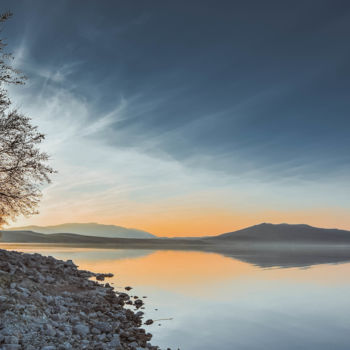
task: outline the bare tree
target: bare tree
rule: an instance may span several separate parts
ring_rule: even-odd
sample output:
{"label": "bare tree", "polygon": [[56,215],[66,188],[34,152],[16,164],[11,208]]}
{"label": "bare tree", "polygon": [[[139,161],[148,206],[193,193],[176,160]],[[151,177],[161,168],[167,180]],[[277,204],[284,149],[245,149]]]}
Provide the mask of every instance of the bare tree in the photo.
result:
{"label": "bare tree", "polygon": [[[8,222],[9,219],[13,219],[19,215],[23,215],[27,216],[37,213],[37,206],[41,197],[41,192],[40,187],[45,183],[50,183],[49,175],[55,171],[47,165],[48,155],[40,150],[38,146],[44,139],[44,135],[37,130],[37,127],[31,124],[31,119],[21,114],[15,109],[11,109],[11,102],[6,89],[6,84],[14,84],[19,85],[24,83],[25,77],[18,71],[11,66],[12,55],[5,52],[6,43],[0,38],[0,227]],[[13,15],[10,13],[0,14],[0,25]]]}

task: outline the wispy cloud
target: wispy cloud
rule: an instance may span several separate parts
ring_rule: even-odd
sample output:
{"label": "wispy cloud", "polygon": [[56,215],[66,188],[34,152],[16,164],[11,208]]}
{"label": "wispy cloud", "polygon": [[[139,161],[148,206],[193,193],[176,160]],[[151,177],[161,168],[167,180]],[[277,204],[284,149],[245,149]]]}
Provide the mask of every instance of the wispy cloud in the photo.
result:
{"label": "wispy cloud", "polygon": [[[232,222],[238,219],[236,213],[248,212],[261,213],[278,208],[283,213],[290,211],[340,207],[349,211],[349,122],[347,50],[342,44],[349,29],[345,14],[335,12],[330,19],[325,5],[312,15],[313,26],[302,4],[296,5],[290,13],[259,18],[251,24],[248,5],[228,3],[209,12],[188,4],[186,13],[179,2],[165,3],[159,7],[141,6],[136,10],[128,4],[107,3],[102,6],[77,0],[56,3],[54,7],[43,1],[14,4],[18,21],[9,31],[15,39],[12,47],[16,58],[15,64],[29,76],[28,85],[9,89],[15,105],[30,117],[47,136],[44,149],[51,154],[53,166],[59,170],[52,185],[45,188],[40,216],[32,218],[32,222],[48,222],[88,218],[133,226],[130,213],[148,223],[173,209],[182,216],[187,209],[196,218],[200,218],[200,210],[222,211],[232,215]],[[295,23],[304,28],[301,41]],[[232,11],[231,6],[239,7],[239,11]],[[146,220],[146,214],[154,217]]]}

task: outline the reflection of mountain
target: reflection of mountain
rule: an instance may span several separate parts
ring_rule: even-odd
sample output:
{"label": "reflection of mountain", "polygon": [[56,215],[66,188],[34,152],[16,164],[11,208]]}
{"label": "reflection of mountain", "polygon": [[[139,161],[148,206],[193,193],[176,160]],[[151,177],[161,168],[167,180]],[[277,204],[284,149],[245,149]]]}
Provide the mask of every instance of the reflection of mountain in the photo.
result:
{"label": "reflection of mountain", "polygon": [[31,231],[39,233],[47,234],[60,233],[69,233],[78,234],[86,236],[106,237],[113,238],[154,238],[157,237],[145,231],[135,229],[112,225],[105,225],[94,223],[69,223],[65,224],[58,225],[52,226],[30,226],[20,227],[8,229],[8,230],[13,231]]}
{"label": "reflection of mountain", "polygon": [[151,239],[153,238],[141,239],[113,238],[97,237],[65,233],[53,234],[45,234],[27,231],[2,231],[0,242],[11,242],[57,244],[93,247],[124,249],[175,250],[190,250],[215,252],[263,267],[281,266],[281,267],[304,266],[325,263],[337,263],[350,261],[350,231],[327,229],[322,229],[304,225],[283,225],[261,224],[237,231],[213,237],[187,239],[175,238],[171,239],[163,238]]}
{"label": "reflection of mountain", "polygon": [[263,268],[272,267],[305,267],[320,264],[334,264],[348,262],[350,261],[350,244],[341,246],[339,245],[324,245],[302,244],[297,245],[292,244],[288,245],[274,245],[270,247],[262,245],[258,245],[243,247],[230,247],[218,246],[213,250],[223,255],[256,265]]}
{"label": "reflection of mountain", "polygon": [[[112,261],[138,258],[145,257],[154,253],[154,250],[128,249],[78,249],[60,250],[58,246],[57,248],[53,250],[53,251],[56,258],[65,260],[66,259],[71,259],[74,261],[88,261],[94,263],[108,262]],[[51,254],[51,252],[46,249],[42,249],[41,254]],[[38,252],[38,248],[34,251]]]}

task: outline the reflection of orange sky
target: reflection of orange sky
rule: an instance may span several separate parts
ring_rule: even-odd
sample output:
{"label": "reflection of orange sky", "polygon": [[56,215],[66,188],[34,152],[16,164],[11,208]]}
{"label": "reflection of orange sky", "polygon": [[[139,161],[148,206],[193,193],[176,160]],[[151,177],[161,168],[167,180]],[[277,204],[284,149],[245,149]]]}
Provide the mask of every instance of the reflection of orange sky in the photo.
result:
{"label": "reflection of orange sky", "polygon": [[296,268],[280,269],[261,269],[250,264],[214,253],[171,251],[157,251],[150,255],[131,259],[90,261],[82,260],[76,261],[81,268],[98,272],[112,272],[115,276],[113,282],[117,285],[123,284],[140,285],[150,285],[166,289],[177,290],[187,286],[192,289],[198,290],[211,287],[224,282],[239,279],[288,280],[320,284],[320,285],[344,282],[344,277],[350,273],[350,264],[332,265],[319,265],[305,269]]}
{"label": "reflection of orange sky", "polygon": [[[111,259],[106,259],[92,260],[77,258],[73,260],[79,268],[102,273],[112,272],[115,277],[107,281],[118,286],[150,286],[189,295],[203,296],[208,295],[215,295],[217,289],[233,281],[238,282],[235,288],[239,288],[241,281],[287,281],[315,284],[321,286],[348,283],[344,276],[348,276],[350,272],[350,264],[328,265],[319,265],[304,269],[299,268],[277,269],[261,269],[250,264],[214,253],[183,251],[158,251],[139,257]],[[72,258],[72,253],[85,251],[94,252],[100,252],[105,250],[86,249],[82,248],[63,248],[55,246],[49,247],[15,244],[3,244],[0,248],[13,249],[20,251],[45,253],[55,255],[55,252],[64,253],[67,259]]]}
{"label": "reflection of orange sky", "polygon": [[[22,221],[16,224],[26,225],[30,224],[47,225],[58,224],[66,222],[96,222],[106,224],[111,224],[142,229],[160,236],[192,236],[213,235],[236,230],[264,222],[297,224],[304,223],[319,227],[335,227],[345,229],[350,229],[350,214],[344,210],[337,210],[321,209],[298,211],[246,211],[223,208],[219,208],[197,205],[191,208],[178,206],[172,207],[171,206],[157,207],[150,205],[146,208],[135,205],[135,207],[119,211],[117,215],[113,211],[113,214],[105,213],[91,214],[87,215],[85,211],[68,211],[63,209],[62,212],[45,214],[45,216],[34,216],[29,221]],[[56,220],[59,216],[60,220]]]}
{"label": "reflection of orange sky", "polygon": [[256,268],[248,264],[224,257],[218,254],[195,252],[167,251],[157,251],[151,255],[130,259],[99,261],[95,262],[79,260],[78,263],[81,268],[103,272],[111,272],[115,274],[117,280],[136,285],[154,285],[165,288],[173,288],[180,285],[186,285],[191,286],[200,284],[200,285],[212,283],[231,277],[251,274]]}

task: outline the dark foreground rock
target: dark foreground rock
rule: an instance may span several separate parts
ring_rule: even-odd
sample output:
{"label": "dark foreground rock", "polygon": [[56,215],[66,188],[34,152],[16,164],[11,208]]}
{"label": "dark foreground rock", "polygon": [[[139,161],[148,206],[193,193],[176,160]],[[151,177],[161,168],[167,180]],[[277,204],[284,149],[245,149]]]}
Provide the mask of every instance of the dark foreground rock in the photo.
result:
{"label": "dark foreground rock", "polygon": [[19,349],[36,350],[97,349],[139,350],[144,349],[155,350],[159,348],[150,344],[151,335],[141,328],[143,313],[124,308],[125,303],[131,301],[128,294],[115,292],[109,284],[103,285],[88,278],[97,276],[99,280],[112,275],[95,274],[91,272],[80,270],[71,260],[65,261],[58,260],[52,257],[45,257],[38,254],[26,254],[10,251],[0,250],[0,349],[7,350],[15,350]]}

